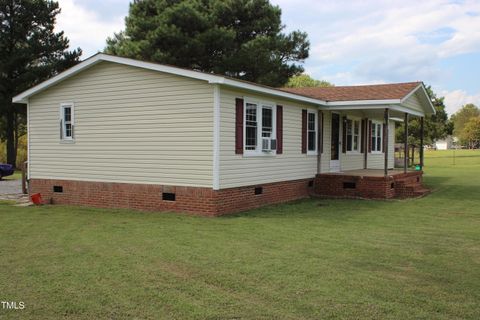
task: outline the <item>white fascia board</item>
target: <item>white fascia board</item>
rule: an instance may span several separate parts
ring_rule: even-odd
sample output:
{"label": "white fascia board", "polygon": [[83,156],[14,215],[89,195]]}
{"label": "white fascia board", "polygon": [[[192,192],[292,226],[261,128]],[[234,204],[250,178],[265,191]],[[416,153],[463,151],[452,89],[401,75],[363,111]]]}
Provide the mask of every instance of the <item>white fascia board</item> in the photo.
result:
{"label": "white fascia board", "polygon": [[70,77],[87,68],[99,62],[100,60],[100,55],[95,55],[72,67],[63,72],[23,92],[12,98],[12,103],[27,103],[29,97],[41,91],[46,89],[51,86],[64,79]]}
{"label": "white fascia board", "polygon": [[380,104],[374,105],[370,104],[366,105],[356,104],[346,104],[344,105],[333,106],[327,105],[325,109],[328,110],[334,111],[349,110],[365,110],[382,109],[389,108],[392,106],[388,104]]}
{"label": "white fascia board", "polygon": [[405,113],[420,117],[424,117],[425,115],[425,113],[411,109],[401,105],[394,105],[396,106],[391,106],[389,107],[390,109],[404,113]]}
{"label": "white fascia board", "polygon": [[432,114],[436,114],[436,110],[428,94],[424,85],[422,83],[422,89],[425,96],[426,101],[427,100],[430,107],[432,111]]}
{"label": "white fascia board", "polygon": [[432,113],[432,114],[436,114],[436,111],[431,101],[429,96],[423,83],[420,83],[417,87],[413,89],[410,93],[400,100],[402,105],[403,103],[420,89],[423,92],[425,100],[427,100]]}
{"label": "white fascia board", "polygon": [[[347,110],[382,110],[386,108],[396,111],[410,114],[416,116],[423,117],[424,113],[408,108],[399,104],[379,104],[375,105],[369,104],[365,105],[357,104],[352,105],[347,105],[331,106],[327,105],[326,110],[336,111]],[[387,101],[386,99],[382,101]]]}
{"label": "white fascia board", "polygon": [[391,99],[389,100],[365,100],[343,101],[336,101],[328,102],[327,101],[326,106],[330,107],[353,106],[377,105],[383,105],[398,104],[402,102],[398,99]]}
{"label": "white fascia board", "polygon": [[132,59],[119,57],[99,53],[83,61],[71,68],[31,88],[16,96],[11,100],[15,103],[27,103],[29,97],[37,93],[46,89],[51,86],[84,70],[102,61],[106,61],[136,67],[173,74],[206,81],[214,83],[212,82],[220,81],[223,77],[216,76],[194,71],[153,63],[140,61]]}
{"label": "white fascia board", "polygon": [[272,88],[265,87],[240,81],[236,81],[232,79],[222,78],[221,82],[210,82],[215,83],[240,89],[242,89],[259,93],[274,95],[275,96],[294,100],[299,101],[306,102],[318,105],[324,105],[328,104],[325,101],[304,96],[295,94]]}
{"label": "white fascia board", "polygon": [[81,71],[102,61],[106,61],[156,71],[182,76],[195,79],[207,81],[212,84],[220,84],[238,88],[295,100],[305,102],[324,105],[325,101],[294,94],[271,88],[260,86],[215,75],[159,64],[141,61],[133,59],[114,56],[99,53],[81,62],[75,66],[59,74],[58,75],[35,86],[14,97],[12,101],[15,103],[27,103],[29,97],[63,80],[76,74]]}
{"label": "white fascia board", "polygon": [[101,60],[111,62],[118,63],[131,66],[172,74],[200,80],[204,80],[210,82],[220,81],[223,77],[195,71],[186,69],[154,63],[141,61],[133,59],[114,56],[103,54],[98,54]]}

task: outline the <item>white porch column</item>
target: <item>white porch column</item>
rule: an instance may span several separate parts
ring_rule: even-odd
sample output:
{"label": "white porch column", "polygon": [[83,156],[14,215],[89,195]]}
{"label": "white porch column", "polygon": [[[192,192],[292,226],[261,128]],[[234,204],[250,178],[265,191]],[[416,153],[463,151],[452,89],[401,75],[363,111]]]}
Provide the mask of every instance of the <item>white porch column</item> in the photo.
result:
{"label": "white porch column", "polygon": [[384,123],[385,127],[383,140],[384,144],[384,176],[386,177],[388,174],[388,161],[389,141],[389,109],[385,107],[384,116]]}

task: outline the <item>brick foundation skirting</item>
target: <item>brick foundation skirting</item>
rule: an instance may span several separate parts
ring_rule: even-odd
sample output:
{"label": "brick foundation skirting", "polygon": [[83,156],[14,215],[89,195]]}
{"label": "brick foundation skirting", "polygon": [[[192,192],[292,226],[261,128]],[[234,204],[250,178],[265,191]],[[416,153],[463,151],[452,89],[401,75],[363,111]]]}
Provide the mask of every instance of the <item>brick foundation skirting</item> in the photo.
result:
{"label": "brick foundation skirting", "polygon": [[[30,194],[40,193],[44,203],[73,205],[103,208],[123,208],[147,211],[165,211],[182,212],[213,216],[243,211],[271,204],[281,203],[308,197],[314,188],[308,185],[313,183],[314,178],[298,180],[218,190],[200,187],[189,187],[119,183],[97,182],[65,180],[37,179],[31,179],[29,183],[29,190]],[[163,193],[175,194],[175,201],[163,200]],[[63,192],[54,192],[55,185],[58,191],[60,186]]]}

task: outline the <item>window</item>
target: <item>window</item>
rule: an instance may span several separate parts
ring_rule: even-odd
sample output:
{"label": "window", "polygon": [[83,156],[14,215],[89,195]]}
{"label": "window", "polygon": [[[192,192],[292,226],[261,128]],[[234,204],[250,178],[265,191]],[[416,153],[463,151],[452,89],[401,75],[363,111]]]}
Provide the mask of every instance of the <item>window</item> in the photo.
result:
{"label": "window", "polygon": [[257,144],[257,104],[246,103],[246,109],[245,116],[246,114],[245,125],[245,131],[246,135],[245,144],[245,150],[256,150]]}
{"label": "window", "polygon": [[346,137],[347,139],[346,144],[347,142],[346,150],[349,152],[358,152],[360,148],[360,121],[358,120],[347,119],[346,126],[346,130],[347,132]]}
{"label": "window", "polygon": [[371,147],[372,152],[381,152],[382,150],[382,141],[383,135],[382,128],[382,124],[377,122],[372,122]]}
{"label": "window", "polygon": [[249,101],[245,101],[245,117],[244,121],[245,131],[245,140],[244,149],[246,154],[255,155],[261,155],[270,153],[274,151],[276,147],[276,110],[273,104]]}
{"label": "window", "polygon": [[61,108],[60,131],[61,139],[64,140],[73,140],[74,134],[74,111],[73,104],[63,104],[62,103]]}
{"label": "window", "polygon": [[308,147],[307,151],[313,153],[317,152],[317,116],[316,112],[310,112],[310,110],[307,114],[307,147]]}

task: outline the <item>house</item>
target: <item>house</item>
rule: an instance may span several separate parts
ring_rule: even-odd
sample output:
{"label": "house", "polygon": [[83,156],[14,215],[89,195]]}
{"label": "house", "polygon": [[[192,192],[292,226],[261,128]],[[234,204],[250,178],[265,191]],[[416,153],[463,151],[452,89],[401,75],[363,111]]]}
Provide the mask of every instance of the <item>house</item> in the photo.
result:
{"label": "house", "polygon": [[443,139],[437,140],[435,143],[435,149],[438,150],[448,150],[453,148],[455,140],[455,138],[450,135]]}
{"label": "house", "polygon": [[147,210],[188,212],[209,215],[218,215],[307,197],[312,193],[328,196],[384,198],[421,194],[421,172],[394,171],[394,121],[403,121],[410,116],[422,118],[435,112],[422,82],[393,84],[323,88],[277,89],[221,76],[98,53],[66,71],[14,97],[13,102],[27,104],[28,122],[28,176],[30,193],[40,193],[45,201],[53,203]]}

